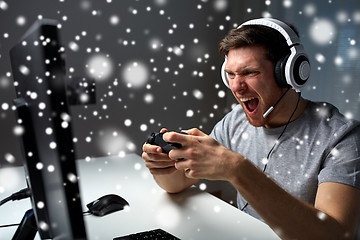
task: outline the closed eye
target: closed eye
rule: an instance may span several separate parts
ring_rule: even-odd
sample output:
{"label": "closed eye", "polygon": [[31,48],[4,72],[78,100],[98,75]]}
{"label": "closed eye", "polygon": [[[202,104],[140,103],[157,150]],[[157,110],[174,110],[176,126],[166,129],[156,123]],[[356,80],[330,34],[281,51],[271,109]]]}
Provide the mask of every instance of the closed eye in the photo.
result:
{"label": "closed eye", "polygon": [[232,72],[227,72],[228,77],[232,79],[235,78],[236,74]]}
{"label": "closed eye", "polygon": [[244,76],[255,76],[259,74],[261,72],[257,71],[246,71],[241,74]]}
{"label": "closed eye", "polygon": [[[249,76],[249,77],[258,75],[261,72],[257,71],[253,71],[247,70],[242,72],[238,75],[245,77]],[[230,79],[234,79],[236,76],[236,74],[234,72],[226,71],[228,76]]]}

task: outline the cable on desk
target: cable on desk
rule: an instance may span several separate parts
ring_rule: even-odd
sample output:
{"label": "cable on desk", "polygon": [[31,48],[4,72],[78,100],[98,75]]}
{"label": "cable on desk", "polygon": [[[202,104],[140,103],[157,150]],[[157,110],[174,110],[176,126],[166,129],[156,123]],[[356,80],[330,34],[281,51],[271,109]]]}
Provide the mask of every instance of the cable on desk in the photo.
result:
{"label": "cable on desk", "polygon": [[86,216],[91,215],[93,214],[89,211],[85,211],[84,213],[83,211],[83,216]]}
{"label": "cable on desk", "polygon": [[17,226],[21,225],[18,223],[16,224],[12,224],[0,225],[0,228],[11,227]]}
{"label": "cable on desk", "polygon": [[[0,201],[0,206],[4,204],[9,201],[19,200],[27,198],[31,196],[31,190],[29,188],[25,188],[21,190],[4,199]],[[12,224],[0,225],[0,228],[2,228],[18,226],[21,225],[18,223],[16,224]]]}
{"label": "cable on desk", "polygon": [[0,206],[4,204],[9,201],[19,200],[27,198],[31,196],[31,190],[29,188],[25,188],[21,190],[4,199],[0,201]]}

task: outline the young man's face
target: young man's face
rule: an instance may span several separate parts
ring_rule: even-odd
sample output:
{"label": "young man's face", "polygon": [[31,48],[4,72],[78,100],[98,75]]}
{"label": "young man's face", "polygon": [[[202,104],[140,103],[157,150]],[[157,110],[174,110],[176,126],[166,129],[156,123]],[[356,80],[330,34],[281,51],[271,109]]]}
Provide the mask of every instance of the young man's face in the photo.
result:
{"label": "young man's face", "polygon": [[265,49],[259,46],[253,46],[249,47],[244,47],[230,50],[227,56],[227,62],[224,70],[228,73],[230,88],[238,102],[242,105],[248,120],[253,126],[263,126],[267,127],[272,116],[276,115],[275,111],[266,118],[263,118],[263,114],[278,100],[282,93],[282,89],[277,84],[274,77],[274,67],[272,62],[266,58]]}

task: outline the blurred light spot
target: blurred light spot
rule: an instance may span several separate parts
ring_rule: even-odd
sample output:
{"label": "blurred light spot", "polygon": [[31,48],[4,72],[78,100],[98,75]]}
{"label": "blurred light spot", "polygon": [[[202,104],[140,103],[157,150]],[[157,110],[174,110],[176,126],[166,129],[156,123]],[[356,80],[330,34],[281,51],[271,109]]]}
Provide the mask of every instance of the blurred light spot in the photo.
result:
{"label": "blurred light spot", "polygon": [[142,167],[140,163],[135,163],[134,168],[136,170],[140,170]]}
{"label": "blurred light spot", "polygon": [[8,110],[9,108],[9,104],[7,103],[3,103],[1,106],[2,109],[4,110]]}
{"label": "blurred light spot", "polygon": [[135,62],[128,63],[123,67],[122,76],[124,83],[128,86],[130,86],[134,88],[140,88],[144,86],[147,82],[149,78],[149,72],[147,66],[144,64],[134,61]]}
{"label": "blurred light spot", "polygon": [[324,63],[325,61],[326,60],[324,55],[320,53],[319,53],[315,55],[315,59],[320,63]]}
{"label": "blurred light spot", "polygon": [[344,115],[347,119],[353,119],[354,117],[353,113],[349,112],[345,112]]}
{"label": "blurred light spot", "polygon": [[158,6],[162,6],[166,5],[168,1],[166,0],[155,0],[155,4]]}
{"label": "blurred light spot", "polygon": [[154,101],[154,97],[152,93],[147,93],[146,95],[145,93],[144,99],[145,103],[149,104],[153,102]]}
{"label": "blurred light spot", "polygon": [[[24,179],[23,172],[19,172],[12,168],[3,168],[1,172],[0,179],[0,186],[4,188],[6,192],[7,191],[12,192],[18,191],[25,182],[24,183]],[[13,154],[8,153],[8,158],[12,159],[13,158],[9,156]]]}
{"label": "blurred light spot", "polygon": [[51,135],[53,132],[52,128],[49,127],[45,129],[45,133],[48,135]]}
{"label": "blurred light spot", "polygon": [[69,47],[72,51],[77,52],[79,50],[79,46],[76,42],[72,41],[70,41],[68,45]]}
{"label": "blurred light spot", "polygon": [[215,0],[213,3],[214,9],[217,11],[222,12],[220,11],[225,11],[227,9],[228,5],[228,1],[226,0]]}
{"label": "blurred light spot", "polygon": [[218,92],[218,97],[220,98],[224,98],[226,94],[225,91],[221,90]]}
{"label": "blurred light spot", "polygon": [[243,132],[241,136],[243,140],[247,140],[249,138],[249,134],[246,132],[244,132],[244,134]]}
{"label": "blurred light spot", "polygon": [[150,40],[149,43],[150,49],[155,50],[160,50],[160,48],[164,45],[160,42],[162,41],[158,38],[154,38]]}
{"label": "blurred light spot", "polygon": [[336,14],[336,18],[339,23],[346,23],[348,19],[348,16],[346,12],[344,11],[340,11]]}
{"label": "blurred light spot", "polygon": [[200,100],[203,99],[204,95],[203,94],[199,89],[195,89],[194,91],[193,89],[193,95],[196,99]]}
{"label": "blurred light spot", "polygon": [[49,172],[54,172],[55,171],[55,167],[53,165],[49,165],[47,169]]}
{"label": "blurred light spot", "polygon": [[46,222],[42,221],[40,221],[39,224],[39,228],[43,230],[43,231],[47,231],[49,228],[48,224]]}
{"label": "blurred light spot", "polygon": [[38,106],[40,110],[44,110],[46,108],[46,104],[42,102],[41,103],[40,102]]}
{"label": "blurred light spot", "polygon": [[329,43],[333,38],[336,34],[336,29],[333,23],[330,21],[326,19],[319,19],[318,21],[314,21],[311,25],[309,31],[311,39],[316,43],[320,45],[324,45]]}
{"label": "blurred light spot", "polygon": [[284,0],[283,2],[283,6],[286,8],[290,8],[292,5],[292,1],[290,0]]}
{"label": "blurred light spot", "polygon": [[36,164],[36,169],[41,170],[43,169],[43,164],[39,162],[39,163]]}
{"label": "blurred light spot", "polygon": [[199,189],[203,191],[205,191],[207,187],[208,186],[204,183],[202,183],[199,185]]}
{"label": "blurred light spot", "polygon": [[70,172],[67,176],[67,178],[70,182],[75,183],[77,182],[77,178],[75,174],[71,173]]}
{"label": "blurred light spot", "polygon": [[125,152],[127,149],[128,144],[131,143],[131,142],[127,135],[125,134],[121,131],[116,128],[109,128],[102,131],[100,136],[97,140],[97,143],[100,149],[104,154],[108,154],[115,155],[120,153],[121,152]]}
{"label": "blurred light spot", "polygon": [[126,119],[124,122],[124,124],[126,127],[130,127],[132,125],[132,121],[130,119]]}
{"label": "blurred light spot", "polygon": [[97,80],[106,80],[113,72],[113,64],[110,58],[100,54],[96,54],[98,55],[93,55],[88,61],[87,68],[87,72],[89,76],[93,77]]}
{"label": "blurred light spot", "polygon": [[4,1],[0,1],[0,9],[5,10],[9,9],[8,8],[8,4]]}
{"label": "blurred light spot", "polygon": [[44,202],[40,201],[36,204],[37,208],[42,209],[46,206],[45,205]]}
{"label": "blurred light spot", "polygon": [[357,47],[350,47],[349,49],[348,47],[348,51],[347,53],[349,57],[351,60],[355,60],[357,59],[359,55],[359,51]]}
{"label": "blurred light spot", "polygon": [[51,149],[55,149],[57,146],[58,145],[54,142],[50,142],[49,146]]}
{"label": "blurred light spot", "polygon": [[221,207],[217,205],[215,205],[213,209],[215,213],[219,213],[221,211]]}
{"label": "blurred light spot", "polygon": [[186,111],[186,117],[193,117],[194,115],[194,111],[190,109]]}
{"label": "blurred light spot", "polygon": [[0,88],[6,88],[10,86],[10,80],[6,77],[0,77]]}
{"label": "blurred light spot", "polygon": [[16,19],[16,21],[17,25],[22,26],[26,24],[26,18],[23,16],[18,16]]}
{"label": "blurred light spot", "polygon": [[141,124],[140,126],[140,130],[144,132],[145,130],[146,132],[148,128],[146,124]]}
{"label": "blurred light spot", "polygon": [[36,99],[38,95],[37,94],[36,92],[31,92],[29,96],[30,96],[31,99]]}
{"label": "blurred light spot", "polygon": [[23,135],[25,131],[24,127],[20,125],[16,125],[13,130],[13,132],[15,136],[19,136]]}
{"label": "blurred light spot", "polygon": [[334,61],[335,65],[339,66],[343,64],[343,58],[339,56],[335,57]]}
{"label": "blurred light spot", "polygon": [[353,20],[354,22],[359,24],[360,22],[360,11],[355,11],[357,12],[354,12],[353,16]]}
{"label": "blurred light spot", "polygon": [[320,220],[324,221],[327,217],[328,216],[324,213],[319,211],[317,214],[317,216]]}
{"label": "blurred light spot", "polygon": [[118,16],[114,15],[112,15],[109,20],[111,25],[115,25],[114,26],[119,24],[120,20],[120,18]]}
{"label": "blurred light spot", "polygon": [[15,158],[14,155],[13,155],[10,153],[6,153],[4,156],[5,160],[9,163],[11,163],[11,164],[15,162]]}
{"label": "blurred light spot", "polygon": [[24,65],[20,65],[19,67],[19,71],[24,75],[26,76],[27,75],[30,73],[30,69],[26,66]]}

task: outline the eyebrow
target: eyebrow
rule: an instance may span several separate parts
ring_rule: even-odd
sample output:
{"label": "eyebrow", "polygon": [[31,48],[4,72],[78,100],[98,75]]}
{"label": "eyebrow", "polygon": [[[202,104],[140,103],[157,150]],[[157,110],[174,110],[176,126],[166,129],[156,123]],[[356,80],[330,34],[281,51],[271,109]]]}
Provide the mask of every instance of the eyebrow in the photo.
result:
{"label": "eyebrow", "polygon": [[245,66],[247,67],[241,68],[241,69],[236,71],[232,71],[226,68],[224,70],[225,72],[230,73],[238,73],[242,74],[247,72],[250,71],[259,71],[259,67]]}

